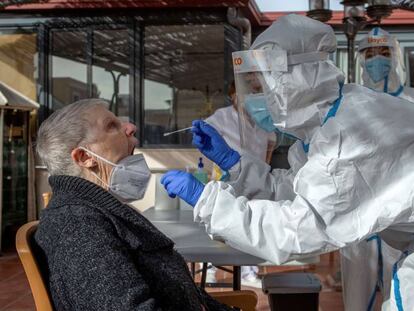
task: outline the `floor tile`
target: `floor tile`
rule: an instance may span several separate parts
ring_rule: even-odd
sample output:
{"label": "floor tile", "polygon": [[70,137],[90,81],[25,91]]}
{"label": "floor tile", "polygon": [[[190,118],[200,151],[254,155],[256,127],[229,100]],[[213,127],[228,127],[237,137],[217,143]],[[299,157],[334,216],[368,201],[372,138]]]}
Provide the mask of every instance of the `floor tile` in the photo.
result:
{"label": "floor tile", "polygon": [[[0,311],[30,311],[35,310],[34,302],[31,293],[29,285],[18,257],[16,253],[12,252],[0,256]],[[335,256],[333,260],[327,255],[323,255],[320,262],[314,266],[292,267],[267,267],[263,270],[268,273],[282,271],[309,271],[315,273],[321,281],[323,288],[319,296],[320,311],[343,311],[343,306],[341,293],[332,289],[326,281],[326,277],[329,273],[333,275],[337,270],[339,265],[338,255]],[[269,311],[268,297],[259,289],[251,287],[242,287],[242,289],[247,289],[255,291],[259,298],[257,307],[257,311]],[[216,275],[219,282],[227,282],[231,284],[233,274],[219,270]],[[232,290],[229,288],[221,289],[213,288],[207,288],[208,291],[219,291]],[[198,274],[195,281],[199,281],[200,277]]]}

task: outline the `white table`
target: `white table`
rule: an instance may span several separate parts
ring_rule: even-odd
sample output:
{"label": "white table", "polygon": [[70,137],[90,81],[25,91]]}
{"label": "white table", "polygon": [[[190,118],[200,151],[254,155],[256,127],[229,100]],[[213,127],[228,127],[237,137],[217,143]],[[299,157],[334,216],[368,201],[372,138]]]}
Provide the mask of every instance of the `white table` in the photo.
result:
{"label": "white table", "polygon": [[232,248],[225,244],[219,241],[212,240],[205,231],[205,227],[193,221],[193,211],[176,209],[166,210],[159,210],[151,208],[142,213],[146,218],[152,222],[155,226],[175,243],[175,248],[183,257],[187,262],[210,262],[216,266],[223,266],[228,265],[234,267],[233,280],[233,286],[234,290],[240,290],[240,266],[247,266],[265,264],[265,260],[242,252]]}

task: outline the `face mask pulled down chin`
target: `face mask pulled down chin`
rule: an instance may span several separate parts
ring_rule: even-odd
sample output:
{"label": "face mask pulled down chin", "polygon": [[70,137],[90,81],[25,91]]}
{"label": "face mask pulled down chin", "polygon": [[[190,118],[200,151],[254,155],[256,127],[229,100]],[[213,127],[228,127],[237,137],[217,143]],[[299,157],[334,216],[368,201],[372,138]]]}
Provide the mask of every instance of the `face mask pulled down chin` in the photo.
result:
{"label": "face mask pulled down chin", "polygon": [[145,160],[142,154],[131,155],[124,158],[116,164],[106,159],[83,147],[79,147],[82,149],[108,164],[114,167],[113,168],[109,182],[109,184],[105,183],[99,176],[93,173],[95,177],[108,187],[110,193],[125,202],[129,202],[142,199],[145,194],[151,175],[151,173]]}

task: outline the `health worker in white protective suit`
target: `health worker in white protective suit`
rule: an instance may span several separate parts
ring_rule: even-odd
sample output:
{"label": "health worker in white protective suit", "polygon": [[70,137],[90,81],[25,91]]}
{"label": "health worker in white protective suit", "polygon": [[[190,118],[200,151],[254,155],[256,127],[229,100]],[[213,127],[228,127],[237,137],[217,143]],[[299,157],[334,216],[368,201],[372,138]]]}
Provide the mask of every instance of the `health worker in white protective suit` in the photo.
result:
{"label": "health worker in white protective suit", "polygon": [[[229,87],[228,95],[232,105],[218,109],[210,116],[205,120],[208,124],[214,127],[224,139],[231,148],[239,152],[241,151],[241,144],[239,132],[239,119],[235,83],[234,80]],[[272,153],[276,143],[276,136],[274,132],[269,133],[256,126],[254,122],[251,122],[246,132],[247,136],[246,138],[249,142],[244,151],[257,158],[269,163],[271,159]],[[241,266],[241,284],[247,286],[257,287],[261,288],[261,281],[257,275],[259,270],[257,266]],[[216,269],[214,267],[207,270],[207,282],[215,282],[215,277]],[[220,171],[217,175],[222,177],[224,181],[226,176],[215,164],[214,168]],[[261,91],[261,86],[259,82],[255,88]]]}
{"label": "health worker in white protective suit", "polygon": [[[400,250],[392,248],[375,233],[362,241],[341,250],[341,268],[342,272],[344,305],[346,311],[360,311],[373,310],[377,296],[377,287],[381,292],[381,296],[384,302],[389,299],[391,281],[393,274],[393,266],[398,261],[402,254]],[[397,39],[381,28],[375,27],[358,44],[358,58],[362,71],[362,83],[371,89],[414,102],[414,89],[403,85],[405,81],[405,68],[400,47]]]}
{"label": "health worker in white protective suit", "polygon": [[[353,84],[343,85],[344,75],[327,57],[336,50],[336,40],[332,27],[306,17],[295,15],[282,16],[257,38],[249,51],[233,53],[237,94],[243,105],[241,120],[246,116],[268,131],[281,131],[300,139],[289,150],[290,170],[271,170],[267,164],[253,159],[247,154],[236,152],[227,145],[214,128],[201,121],[193,122],[193,142],[203,154],[229,172],[231,179],[228,183],[213,181],[204,186],[189,174],[179,171],[171,171],[163,176],[162,182],[170,196],[179,196],[194,206],[194,220],[204,224],[208,233],[235,248],[278,264],[342,248],[361,241],[377,231],[393,247],[402,250],[403,254],[394,267],[390,299],[383,307],[387,310],[414,310],[414,256],[412,255],[414,224],[414,105],[409,102]],[[255,75],[262,83],[263,91],[261,95],[249,93],[246,75]]]}
{"label": "health worker in white protective suit", "polygon": [[358,57],[362,70],[362,81],[363,85],[371,89],[414,102],[414,89],[410,87],[404,86],[406,76],[402,53],[398,42],[395,37],[379,27],[375,27],[369,32],[367,36],[360,41],[358,45]]}

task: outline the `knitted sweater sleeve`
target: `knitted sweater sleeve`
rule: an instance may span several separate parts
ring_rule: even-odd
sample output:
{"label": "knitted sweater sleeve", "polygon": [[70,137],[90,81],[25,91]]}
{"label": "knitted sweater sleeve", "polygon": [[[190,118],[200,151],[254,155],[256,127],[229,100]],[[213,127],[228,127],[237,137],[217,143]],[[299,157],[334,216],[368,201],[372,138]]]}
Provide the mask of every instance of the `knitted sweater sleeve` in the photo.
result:
{"label": "knitted sweater sleeve", "polygon": [[134,310],[157,311],[161,310],[151,293],[149,288],[133,261],[124,244],[109,221],[102,216],[96,215],[90,215],[81,217],[69,217],[65,227],[62,232],[59,244],[54,256],[52,265],[54,272],[51,281],[56,290],[53,294],[58,296],[54,300],[64,305],[56,305],[56,310]]}

